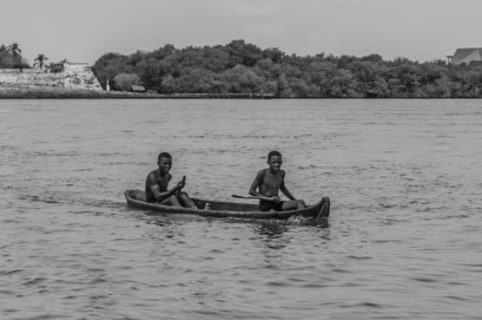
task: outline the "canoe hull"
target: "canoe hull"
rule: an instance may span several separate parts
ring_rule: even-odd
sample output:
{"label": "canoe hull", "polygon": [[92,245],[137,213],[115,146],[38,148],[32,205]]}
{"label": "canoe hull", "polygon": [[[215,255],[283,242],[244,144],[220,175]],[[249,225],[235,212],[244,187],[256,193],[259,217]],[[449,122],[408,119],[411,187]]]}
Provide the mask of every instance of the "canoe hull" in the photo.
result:
{"label": "canoe hull", "polygon": [[[301,216],[317,220],[328,217],[330,213],[330,201],[328,197],[323,197],[320,201],[301,210],[280,211],[268,212],[259,211],[258,204],[213,201],[194,198],[192,199],[200,209],[195,209],[162,205],[158,203],[149,203],[145,201],[145,195],[144,191],[138,190],[128,190],[124,193],[129,206],[140,209],[150,210],[162,213],[185,214],[194,214],[203,216],[254,219],[287,219],[293,216]],[[209,203],[209,209],[204,209],[208,203]]]}

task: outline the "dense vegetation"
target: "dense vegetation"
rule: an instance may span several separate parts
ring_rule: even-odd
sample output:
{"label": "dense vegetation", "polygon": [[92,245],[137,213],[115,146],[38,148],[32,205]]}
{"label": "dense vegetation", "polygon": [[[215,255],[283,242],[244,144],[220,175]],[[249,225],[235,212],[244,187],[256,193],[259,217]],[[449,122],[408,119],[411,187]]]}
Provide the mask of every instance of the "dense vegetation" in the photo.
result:
{"label": "dense vegetation", "polygon": [[[468,65],[451,65],[442,60],[421,63],[403,58],[387,61],[377,54],[360,57],[343,55],[339,57],[322,53],[312,56],[288,55],[276,48],[263,49],[242,40],[235,40],[226,45],[207,46],[178,49],[171,45],[166,45],[151,52],[138,51],[132,54],[106,53],[96,61],[92,69],[105,89],[107,81],[113,89],[126,90],[136,85],[143,85],[147,90],[167,94],[187,93],[206,94],[271,94],[277,97],[296,98],[350,98],[369,97],[392,98],[455,98],[482,97],[482,63],[472,63]],[[0,68],[26,68],[30,67],[22,57],[18,44],[14,43],[9,46],[0,45]],[[47,59],[42,53],[35,60],[35,66],[42,68]]]}
{"label": "dense vegetation", "polygon": [[359,57],[345,55],[338,57],[321,53],[313,56],[288,55],[275,48],[263,49],[242,40],[237,40],[225,45],[209,46],[178,49],[171,45],[167,45],[151,52],[138,52],[128,55],[116,53],[106,53],[92,67],[104,87],[107,80],[115,87],[117,75],[121,75],[122,80],[126,80],[126,75],[136,75],[134,85],[143,84],[147,89],[166,94],[175,93],[270,93],[278,97],[341,98],[376,97],[411,98],[482,97],[482,64],[460,65],[451,65],[442,60],[421,63],[403,58],[387,61],[377,54]]}
{"label": "dense vegetation", "polygon": [[21,70],[25,68],[31,68],[26,61],[21,55],[21,49],[17,43],[13,43],[7,47],[4,44],[0,45],[0,68],[17,68]]}

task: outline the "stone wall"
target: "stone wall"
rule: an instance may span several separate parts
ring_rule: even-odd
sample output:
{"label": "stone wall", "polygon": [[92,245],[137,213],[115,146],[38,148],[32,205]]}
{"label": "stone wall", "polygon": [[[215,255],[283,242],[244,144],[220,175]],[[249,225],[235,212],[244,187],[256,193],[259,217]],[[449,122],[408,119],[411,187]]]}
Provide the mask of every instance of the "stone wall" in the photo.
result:
{"label": "stone wall", "polygon": [[21,73],[19,69],[0,69],[0,89],[10,89],[27,90],[31,89],[38,90],[43,88],[51,90],[53,88],[64,89],[103,90],[99,82],[89,66],[87,64],[73,63],[64,63],[64,72],[52,73],[44,70],[30,69],[24,69]]}

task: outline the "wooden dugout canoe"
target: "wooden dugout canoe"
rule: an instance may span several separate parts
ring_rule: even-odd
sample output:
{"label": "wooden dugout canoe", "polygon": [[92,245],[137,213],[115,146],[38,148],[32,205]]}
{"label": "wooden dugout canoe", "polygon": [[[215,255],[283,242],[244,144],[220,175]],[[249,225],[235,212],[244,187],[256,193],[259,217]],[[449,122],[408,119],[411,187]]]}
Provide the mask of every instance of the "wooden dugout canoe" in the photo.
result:
{"label": "wooden dugout canoe", "polygon": [[[330,201],[328,197],[321,198],[320,201],[301,210],[279,211],[274,211],[267,212],[259,211],[259,206],[256,204],[228,202],[215,201],[192,198],[199,209],[195,209],[182,207],[175,207],[167,205],[163,205],[158,203],[150,203],[145,201],[145,195],[144,191],[138,190],[128,190],[124,193],[129,206],[141,209],[156,211],[162,213],[187,214],[194,214],[203,216],[252,219],[287,219],[294,216],[300,216],[317,221],[321,220],[329,216],[330,212]],[[205,209],[207,204],[209,209]]]}

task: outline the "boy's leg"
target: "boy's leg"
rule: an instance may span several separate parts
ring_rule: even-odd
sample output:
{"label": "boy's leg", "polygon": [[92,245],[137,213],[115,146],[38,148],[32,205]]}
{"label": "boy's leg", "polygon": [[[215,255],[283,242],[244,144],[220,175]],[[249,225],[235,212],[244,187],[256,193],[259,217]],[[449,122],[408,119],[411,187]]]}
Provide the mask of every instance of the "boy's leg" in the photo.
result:
{"label": "boy's leg", "polygon": [[300,199],[296,201],[298,201],[298,208],[296,209],[300,210],[305,208],[306,206],[305,202],[303,201],[305,200]]}
{"label": "boy's leg", "polygon": [[303,200],[289,200],[291,201],[287,201],[283,202],[282,209],[284,211],[293,210],[297,209],[296,210],[304,209],[305,208],[305,204]]}
{"label": "boy's leg", "polygon": [[192,199],[191,200],[187,193],[183,192],[182,192],[180,193],[179,194],[179,198],[182,203],[185,207],[190,208],[196,209],[198,208]]}
{"label": "boy's leg", "polygon": [[176,195],[173,195],[169,197],[170,202],[172,206],[178,207],[182,207],[182,206],[178,199]]}
{"label": "boy's leg", "polygon": [[281,211],[282,210],[281,206],[283,205],[280,203],[276,203],[271,201],[261,200],[259,204],[259,207],[260,211],[267,212]]}

